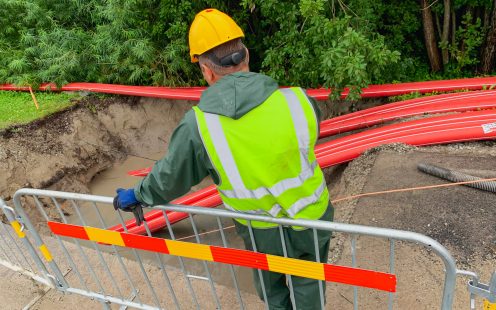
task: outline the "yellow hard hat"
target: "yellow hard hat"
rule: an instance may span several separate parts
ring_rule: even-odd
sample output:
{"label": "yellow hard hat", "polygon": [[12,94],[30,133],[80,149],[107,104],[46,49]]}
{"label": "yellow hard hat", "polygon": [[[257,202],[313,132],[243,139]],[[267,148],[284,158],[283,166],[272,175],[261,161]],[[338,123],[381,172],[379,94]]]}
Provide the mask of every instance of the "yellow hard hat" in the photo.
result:
{"label": "yellow hard hat", "polygon": [[215,9],[207,9],[198,13],[191,25],[189,32],[189,44],[191,60],[193,62],[198,62],[197,56],[202,54],[211,49],[224,43],[234,39],[244,37],[244,33],[234,20],[226,14]]}

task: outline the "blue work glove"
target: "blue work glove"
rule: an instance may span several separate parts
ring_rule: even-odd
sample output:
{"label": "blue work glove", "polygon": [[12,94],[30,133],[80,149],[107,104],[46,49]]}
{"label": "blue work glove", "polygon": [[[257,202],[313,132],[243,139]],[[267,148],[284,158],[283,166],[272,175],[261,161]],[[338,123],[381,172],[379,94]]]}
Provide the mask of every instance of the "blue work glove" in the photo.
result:
{"label": "blue work glove", "polygon": [[117,195],[114,197],[113,204],[115,210],[119,209],[126,212],[133,212],[136,222],[137,226],[140,226],[144,220],[143,208],[142,203],[137,200],[133,188],[129,189],[118,188],[116,191]]}

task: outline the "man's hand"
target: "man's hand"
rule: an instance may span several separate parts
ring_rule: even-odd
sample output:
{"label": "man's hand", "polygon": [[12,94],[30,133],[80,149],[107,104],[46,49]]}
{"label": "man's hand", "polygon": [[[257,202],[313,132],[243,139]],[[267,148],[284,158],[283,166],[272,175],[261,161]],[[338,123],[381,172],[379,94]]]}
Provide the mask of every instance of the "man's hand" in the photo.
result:
{"label": "man's hand", "polygon": [[138,201],[134,193],[134,189],[125,189],[119,188],[116,190],[117,194],[114,198],[113,205],[115,210],[119,209],[126,212],[133,212],[136,220],[136,226],[140,226],[144,220],[144,216],[141,202]]}

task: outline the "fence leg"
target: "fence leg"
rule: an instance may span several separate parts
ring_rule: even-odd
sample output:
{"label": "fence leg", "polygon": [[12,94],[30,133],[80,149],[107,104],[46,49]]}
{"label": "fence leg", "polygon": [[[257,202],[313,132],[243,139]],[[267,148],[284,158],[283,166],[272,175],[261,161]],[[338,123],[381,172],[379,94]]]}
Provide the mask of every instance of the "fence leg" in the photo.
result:
{"label": "fence leg", "polygon": [[[16,215],[14,210],[6,205],[4,201],[0,198],[0,207],[19,238],[20,238],[28,250],[39,269],[44,277],[52,286],[56,287],[60,287],[60,285],[48,271],[45,265],[36,252],[30,241],[26,238],[26,234],[24,232],[24,228],[16,219]],[[23,255],[22,253],[19,254]]]}

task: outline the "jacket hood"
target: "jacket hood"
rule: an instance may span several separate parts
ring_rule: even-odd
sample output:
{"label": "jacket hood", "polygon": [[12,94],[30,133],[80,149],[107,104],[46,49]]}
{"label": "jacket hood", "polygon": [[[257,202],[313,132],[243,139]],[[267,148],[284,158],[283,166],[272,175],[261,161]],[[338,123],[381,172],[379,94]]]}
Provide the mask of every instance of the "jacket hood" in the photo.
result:
{"label": "jacket hood", "polygon": [[251,72],[236,72],[236,73],[225,76],[204,91],[201,96],[200,102],[198,106],[203,112],[226,116],[234,119],[238,119],[265,101],[274,91],[278,89],[278,84],[274,79],[262,74]]}

